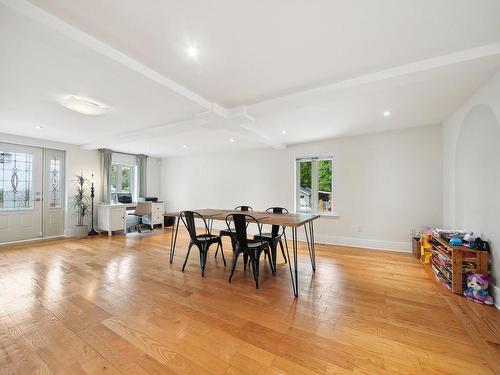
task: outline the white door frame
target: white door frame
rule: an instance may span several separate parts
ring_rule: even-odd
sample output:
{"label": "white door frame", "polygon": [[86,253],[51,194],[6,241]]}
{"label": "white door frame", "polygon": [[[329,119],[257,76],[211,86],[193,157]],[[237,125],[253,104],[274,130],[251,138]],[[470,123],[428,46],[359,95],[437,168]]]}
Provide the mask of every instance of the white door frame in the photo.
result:
{"label": "white door frame", "polygon": [[[0,208],[0,242],[10,242],[43,237],[42,226],[42,216],[43,212],[42,203],[42,174],[43,152],[42,148],[5,143],[0,143],[0,149],[1,155],[0,166],[3,168],[8,168],[9,173],[0,173],[0,178],[5,179],[0,182],[6,193],[4,206],[7,208]],[[26,197],[26,192],[28,192],[27,200],[24,201],[29,203],[28,207],[21,207],[16,195],[24,193]],[[14,200],[9,200],[11,193]],[[25,157],[21,155],[30,155]],[[12,205],[16,207],[9,207]]]}
{"label": "white door frame", "polygon": [[[60,236],[64,235],[66,202],[65,190],[66,180],[66,168],[65,151],[24,145],[0,142],[0,152],[15,154],[25,154],[32,155],[31,170],[31,185],[29,186],[31,203],[29,208],[0,209],[0,244],[19,241],[23,241]],[[5,175],[6,179],[12,178],[16,184],[17,174],[11,177]],[[59,173],[55,176],[50,174],[58,169]],[[4,183],[6,188],[10,187],[10,181]],[[22,171],[19,175],[24,179]],[[52,176],[57,179],[51,180]],[[0,169],[0,179],[2,174]],[[0,189],[2,186],[0,181]],[[26,165],[20,162],[19,164]]]}

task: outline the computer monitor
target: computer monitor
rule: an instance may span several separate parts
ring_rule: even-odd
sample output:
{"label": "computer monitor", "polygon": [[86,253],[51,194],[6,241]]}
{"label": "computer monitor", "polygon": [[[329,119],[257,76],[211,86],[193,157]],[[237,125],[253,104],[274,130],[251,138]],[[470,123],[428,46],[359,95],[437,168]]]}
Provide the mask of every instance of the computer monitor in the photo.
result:
{"label": "computer monitor", "polygon": [[126,204],[132,203],[132,194],[130,193],[117,193],[117,198],[119,203]]}

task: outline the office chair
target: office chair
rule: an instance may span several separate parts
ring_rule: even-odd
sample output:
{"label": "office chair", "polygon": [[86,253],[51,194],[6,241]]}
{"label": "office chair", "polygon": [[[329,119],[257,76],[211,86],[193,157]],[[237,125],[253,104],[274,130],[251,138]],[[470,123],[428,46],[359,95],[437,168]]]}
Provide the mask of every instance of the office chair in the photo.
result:
{"label": "office chair", "polygon": [[150,202],[138,202],[135,211],[128,213],[128,215],[132,215],[137,217],[138,219],[138,223],[128,228],[128,233],[129,231],[130,233],[132,228],[136,230],[140,233],[142,228],[145,227],[150,230],[152,230],[151,226],[143,223],[143,216],[151,215],[152,213],[152,203]]}

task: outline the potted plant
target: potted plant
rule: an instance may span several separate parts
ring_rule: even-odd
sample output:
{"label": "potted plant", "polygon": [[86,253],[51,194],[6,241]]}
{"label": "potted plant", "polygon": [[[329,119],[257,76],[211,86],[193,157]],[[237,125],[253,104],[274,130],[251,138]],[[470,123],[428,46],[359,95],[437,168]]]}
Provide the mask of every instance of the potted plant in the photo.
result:
{"label": "potted plant", "polygon": [[90,202],[89,198],[87,194],[89,182],[82,174],[80,175],[76,175],[74,180],[75,192],[72,203],[73,212],[77,218],[77,223],[75,227],[75,235],[78,239],[84,237],[88,235],[88,225],[84,223],[90,215]]}

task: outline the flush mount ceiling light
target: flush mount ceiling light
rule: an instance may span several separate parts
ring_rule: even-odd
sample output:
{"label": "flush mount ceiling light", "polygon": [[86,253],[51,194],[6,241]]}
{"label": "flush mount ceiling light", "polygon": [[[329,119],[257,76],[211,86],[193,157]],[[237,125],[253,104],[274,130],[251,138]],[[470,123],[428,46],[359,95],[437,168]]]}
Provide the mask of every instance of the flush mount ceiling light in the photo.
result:
{"label": "flush mount ceiling light", "polygon": [[199,52],[198,48],[194,45],[189,45],[186,50],[187,56],[193,59],[197,58],[199,54]]}
{"label": "flush mount ceiling light", "polygon": [[391,116],[391,111],[387,110],[383,112],[383,114],[386,118],[387,117]]}
{"label": "flush mount ceiling light", "polygon": [[88,98],[74,95],[70,95],[69,97],[64,98],[61,102],[62,105],[69,109],[83,114],[90,115],[100,115],[106,113],[110,108],[110,107],[93,99]]}

